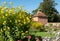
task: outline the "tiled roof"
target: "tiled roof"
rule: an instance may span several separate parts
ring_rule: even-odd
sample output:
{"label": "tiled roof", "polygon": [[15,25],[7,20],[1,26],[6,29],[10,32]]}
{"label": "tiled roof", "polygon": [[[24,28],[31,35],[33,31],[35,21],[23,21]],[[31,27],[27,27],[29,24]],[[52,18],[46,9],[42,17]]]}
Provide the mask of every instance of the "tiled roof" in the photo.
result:
{"label": "tiled roof", "polygon": [[38,17],[47,17],[44,13],[40,12],[38,13],[37,11],[37,13],[32,16],[35,17],[37,16]]}

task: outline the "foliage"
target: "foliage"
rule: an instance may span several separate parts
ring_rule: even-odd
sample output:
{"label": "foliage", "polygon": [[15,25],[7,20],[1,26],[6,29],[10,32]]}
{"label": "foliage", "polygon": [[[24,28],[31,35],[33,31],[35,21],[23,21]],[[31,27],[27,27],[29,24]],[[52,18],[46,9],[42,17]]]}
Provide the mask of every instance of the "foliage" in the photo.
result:
{"label": "foliage", "polygon": [[14,7],[10,8],[2,6],[0,6],[0,41],[16,41],[17,39],[24,38],[21,36],[24,36],[28,34],[28,31],[30,27],[30,16],[31,18],[30,14],[29,14],[22,9],[23,8],[12,8]]}
{"label": "foliage", "polygon": [[34,20],[31,24],[31,27],[30,28],[34,30],[43,31],[44,31],[44,29],[43,24],[42,24],[38,22],[34,22]]}
{"label": "foliage", "polygon": [[[48,17],[48,21],[51,22],[59,22],[60,20],[59,19],[58,12],[55,7],[57,4],[57,2],[56,4],[54,0],[43,0],[43,2],[41,2],[38,8],[34,10],[33,9],[33,13],[35,13],[39,10],[37,9],[41,9]],[[57,20],[56,21],[56,19],[57,19]]]}

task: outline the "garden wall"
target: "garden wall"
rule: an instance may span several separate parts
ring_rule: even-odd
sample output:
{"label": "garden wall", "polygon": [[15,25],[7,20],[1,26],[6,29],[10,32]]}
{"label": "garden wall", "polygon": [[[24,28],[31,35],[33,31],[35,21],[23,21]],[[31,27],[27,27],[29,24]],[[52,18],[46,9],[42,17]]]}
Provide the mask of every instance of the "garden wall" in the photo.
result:
{"label": "garden wall", "polygon": [[55,23],[49,22],[51,23],[48,23],[44,26],[50,26],[48,25],[55,27],[60,27],[60,22]]}

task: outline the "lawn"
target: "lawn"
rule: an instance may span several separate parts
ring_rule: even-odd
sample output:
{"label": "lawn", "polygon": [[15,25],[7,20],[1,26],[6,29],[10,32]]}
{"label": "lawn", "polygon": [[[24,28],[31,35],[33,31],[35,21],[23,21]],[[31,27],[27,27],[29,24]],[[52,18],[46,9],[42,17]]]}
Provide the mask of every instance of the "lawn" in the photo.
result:
{"label": "lawn", "polygon": [[35,32],[37,33],[32,32],[31,34],[35,35],[36,36],[40,36],[44,37],[49,36],[50,37],[54,37],[55,34],[50,33],[52,34],[45,32]]}

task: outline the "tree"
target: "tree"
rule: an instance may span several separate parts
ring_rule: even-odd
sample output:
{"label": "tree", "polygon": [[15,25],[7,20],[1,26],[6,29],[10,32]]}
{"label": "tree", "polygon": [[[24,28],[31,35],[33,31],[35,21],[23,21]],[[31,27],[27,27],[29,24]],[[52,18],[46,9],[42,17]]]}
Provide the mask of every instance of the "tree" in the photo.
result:
{"label": "tree", "polygon": [[35,10],[33,10],[33,13],[36,13],[38,9],[41,9],[48,17],[48,21],[51,22],[58,22],[58,21],[54,19],[59,17],[54,17],[57,16],[58,12],[55,8],[55,6],[58,4],[54,2],[56,1],[52,0],[42,0],[44,1],[40,3],[39,7]]}

